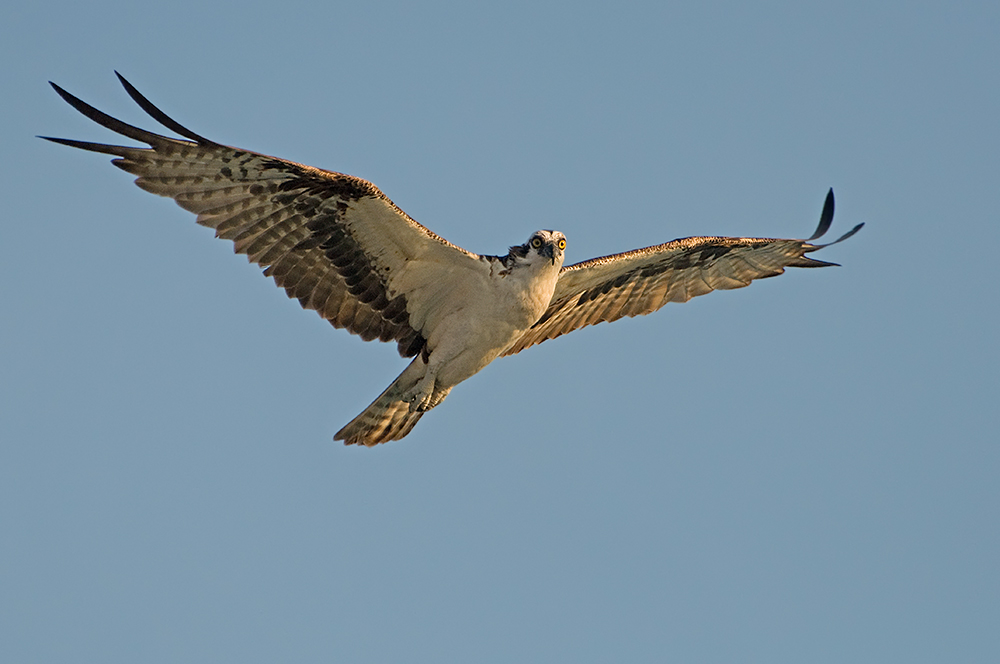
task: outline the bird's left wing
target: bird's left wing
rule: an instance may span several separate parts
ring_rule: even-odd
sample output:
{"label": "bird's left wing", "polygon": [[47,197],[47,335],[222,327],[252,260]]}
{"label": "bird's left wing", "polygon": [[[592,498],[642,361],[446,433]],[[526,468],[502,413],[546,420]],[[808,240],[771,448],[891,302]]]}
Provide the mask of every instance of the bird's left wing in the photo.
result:
{"label": "bird's left wing", "polygon": [[114,165],[137,176],[136,184],[147,191],[172,198],[183,208],[197,214],[197,222],[214,229],[218,237],[233,241],[235,250],[257,264],[305,308],[313,309],[335,326],[370,340],[395,341],[402,356],[410,357],[421,351],[440,314],[439,308],[449,284],[460,283],[463,272],[487,269],[478,256],[444,240],[405,214],[375,186],[366,180],[216,143],[190,131],[163,113],[119,75],[119,79],[132,99],[155,120],[187,140],[169,138],[114,119],[53,84],[58,94],[79,111],[102,126],[150,147],[126,147],[59,138],[42,137],[75,148],[114,155]]}
{"label": "bird's left wing", "polygon": [[690,237],[632,251],[593,259],[565,267],[561,271],[550,305],[536,324],[522,335],[504,354],[514,354],[526,348],[585,326],[654,312],[669,302],[682,302],[718,289],[733,289],[747,286],[755,279],[777,276],[787,267],[823,267],[835,264],[809,258],[805,255],[850,237],[864,225],[860,224],[834,242],[822,245],[809,244],[829,230],[834,214],[834,199],[832,189],[827,196],[817,231],[807,240],[718,237]]}

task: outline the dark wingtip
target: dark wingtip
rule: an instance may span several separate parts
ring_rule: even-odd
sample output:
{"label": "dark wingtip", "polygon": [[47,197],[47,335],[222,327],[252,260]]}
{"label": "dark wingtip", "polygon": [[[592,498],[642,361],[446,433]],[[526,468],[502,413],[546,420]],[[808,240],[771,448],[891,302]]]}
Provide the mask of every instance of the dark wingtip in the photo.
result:
{"label": "dark wingtip", "polygon": [[153,104],[143,95],[126,79],[118,71],[114,71],[117,77],[129,96],[149,115],[155,120],[165,127],[188,139],[193,140],[203,145],[214,145],[214,143],[181,125],[167,115]]}
{"label": "dark wingtip", "polygon": [[36,136],[39,138],[59,144],[89,151],[114,155],[121,157],[125,156],[129,150],[136,149],[119,146],[69,139],[45,136]]}
{"label": "dark wingtip", "polygon": [[[803,242],[807,243],[825,234],[831,226],[834,214],[834,197],[832,187],[828,193],[825,201],[819,225],[813,236]],[[833,242],[815,245],[806,244],[804,251],[807,253],[842,242],[853,236],[864,227],[865,223],[859,223],[846,233]]]}
{"label": "dark wingtip", "polygon": [[853,236],[864,227],[865,223],[863,222],[858,224],[853,228],[835,241],[829,244],[835,244],[845,240]]}
{"label": "dark wingtip", "polygon": [[820,220],[817,228],[813,235],[806,240],[808,242],[816,239],[822,236],[828,231],[832,224],[835,208],[835,202],[833,190],[834,189],[830,188],[826,197],[822,211]]}
{"label": "dark wingtip", "polygon": [[808,251],[813,251],[839,243],[855,235],[866,224],[860,223],[833,242],[831,242],[819,245],[813,245],[815,248]]}
{"label": "dark wingtip", "polygon": [[152,145],[160,141],[172,140],[154,133],[146,131],[112,117],[90,105],[65,90],[53,82],[49,81],[50,85],[61,98],[86,117],[110,130],[130,138]]}
{"label": "dark wingtip", "polygon": [[87,115],[87,111],[92,110],[90,106],[55,83],[49,80],[49,84],[61,98],[83,114]]}

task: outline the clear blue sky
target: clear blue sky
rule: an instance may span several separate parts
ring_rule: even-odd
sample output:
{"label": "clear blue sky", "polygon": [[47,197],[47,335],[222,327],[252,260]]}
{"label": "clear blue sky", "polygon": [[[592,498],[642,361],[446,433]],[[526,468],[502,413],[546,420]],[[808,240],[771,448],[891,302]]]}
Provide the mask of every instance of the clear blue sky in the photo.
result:
{"label": "clear blue sky", "polygon": [[[1000,312],[996,271],[1000,161],[1000,4],[987,2],[723,3],[168,3],[5,2],[0,10],[0,198],[0,303],[0,660],[7,662],[887,662],[1000,662],[1000,415]],[[346,448],[330,439],[404,367],[392,346],[362,342],[300,308],[175,204],[140,191],[105,158],[39,141],[37,134],[103,141],[114,137],[67,107],[47,86],[50,79],[113,115],[154,128],[117,85],[114,68],[180,122],[215,140],[369,178],[418,221],[472,252],[501,253],[539,227],[567,233],[570,262],[695,234],[806,237],[814,228],[828,186],[838,193],[834,234],[864,220],[860,235],[819,255],[844,267],[803,271],[564,337],[493,365],[461,386],[405,440],[374,449]]]}

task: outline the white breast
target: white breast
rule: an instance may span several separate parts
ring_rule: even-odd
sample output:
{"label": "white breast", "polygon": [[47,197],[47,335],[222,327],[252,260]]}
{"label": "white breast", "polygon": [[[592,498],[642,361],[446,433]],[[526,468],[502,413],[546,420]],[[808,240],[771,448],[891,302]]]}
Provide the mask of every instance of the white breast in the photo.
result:
{"label": "white breast", "polygon": [[558,278],[559,266],[540,261],[534,264],[519,267],[506,273],[484,273],[465,279],[449,288],[447,298],[434,327],[426,337],[435,363],[439,363],[438,385],[450,387],[478,372],[512,344],[538,320],[549,304]]}

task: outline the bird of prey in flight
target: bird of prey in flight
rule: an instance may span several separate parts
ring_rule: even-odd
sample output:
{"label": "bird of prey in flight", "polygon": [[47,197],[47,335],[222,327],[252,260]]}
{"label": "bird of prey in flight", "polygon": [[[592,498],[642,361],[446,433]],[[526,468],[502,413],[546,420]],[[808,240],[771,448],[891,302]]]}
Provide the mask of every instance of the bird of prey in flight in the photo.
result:
{"label": "bird of prey in flight", "polygon": [[831,244],[811,244],[829,229],[835,211],[832,189],[827,196],[816,232],[808,240],[723,237],[692,237],[563,266],[567,237],[555,230],[540,230],[502,256],[480,255],[459,248],[412,219],[371,183],[362,179],[220,144],[188,130],[161,111],[118,74],[127,94],[152,118],[184,139],[169,138],[125,123],[107,115],[53,84],[55,91],[75,109],[102,126],[149,147],[131,147],[47,137],[56,143],[114,156],[112,164],[137,177],[136,184],[146,191],[171,198],[256,264],[292,297],[336,326],[368,340],[395,342],[401,356],[414,359],[376,400],[335,435],[335,440],[371,446],[406,436],[424,413],[441,403],[455,386],[497,359],[588,325],[651,313],[669,302],[683,302],[713,290],[741,288],[756,279],[780,275],[786,267],[819,267],[835,265],[805,256],[857,233],[862,223]]}

